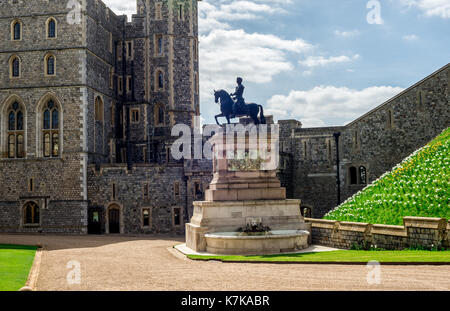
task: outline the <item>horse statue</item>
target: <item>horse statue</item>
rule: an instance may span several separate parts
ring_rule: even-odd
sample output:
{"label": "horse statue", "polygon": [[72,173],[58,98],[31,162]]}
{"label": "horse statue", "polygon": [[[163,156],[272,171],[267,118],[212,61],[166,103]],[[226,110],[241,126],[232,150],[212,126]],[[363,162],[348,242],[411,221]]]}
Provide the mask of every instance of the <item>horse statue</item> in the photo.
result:
{"label": "horse statue", "polygon": [[[215,103],[219,103],[220,99],[220,104],[221,114],[215,116],[216,122],[219,126],[218,117],[225,117],[230,125],[230,120],[233,113],[233,106],[234,102],[230,94],[224,90],[220,90],[218,91],[214,91]],[[264,115],[264,111],[262,106],[254,103],[248,103],[250,104],[245,104],[244,108],[237,113],[236,117],[240,117],[247,116],[251,117],[256,125],[261,124],[267,124]],[[260,118],[257,117],[260,112]]]}

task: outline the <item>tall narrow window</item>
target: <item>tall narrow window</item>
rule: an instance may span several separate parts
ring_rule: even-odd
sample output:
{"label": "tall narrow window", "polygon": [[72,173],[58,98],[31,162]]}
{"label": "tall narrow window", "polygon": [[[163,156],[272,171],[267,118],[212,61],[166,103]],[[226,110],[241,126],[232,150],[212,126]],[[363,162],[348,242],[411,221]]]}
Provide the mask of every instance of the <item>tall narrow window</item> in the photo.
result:
{"label": "tall narrow window", "polygon": [[45,59],[46,63],[46,75],[52,76],[55,75],[55,57],[52,55],[47,55]]}
{"label": "tall narrow window", "polygon": [[102,100],[98,95],[95,99],[94,109],[95,109],[94,113],[95,119],[95,121],[103,121],[103,102]]}
{"label": "tall narrow window", "polygon": [[144,199],[148,199],[149,193],[149,187],[148,183],[144,183],[143,186],[143,195]]}
{"label": "tall narrow window", "polygon": [[112,185],[112,200],[116,200],[117,196],[116,184],[114,182]]}
{"label": "tall narrow window", "polygon": [[109,72],[109,87],[110,89],[114,89],[114,67],[110,67]]}
{"label": "tall narrow window", "polygon": [[119,94],[123,94],[123,80],[121,76],[119,76],[118,79],[118,92]]}
{"label": "tall narrow window", "polygon": [[367,184],[367,171],[365,167],[364,166],[360,166],[359,169],[360,184]]}
{"label": "tall narrow window", "polygon": [[111,107],[110,114],[111,122],[110,122],[113,127],[115,126],[115,115],[116,105],[114,101],[111,103]]}
{"label": "tall narrow window", "polygon": [[9,107],[8,118],[8,130],[7,134],[8,140],[8,158],[22,158],[25,156],[24,135],[24,116],[23,111],[19,103],[15,102]]}
{"label": "tall narrow window", "polygon": [[10,73],[11,77],[20,77],[20,60],[17,56],[13,56],[10,61]]}
{"label": "tall narrow window", "polygon": [[194,93],[197,94],[198,94],[199,87],[198,84],[199,80],[198,82],[198,74],[196,71],[194,74]]}
{"label": "tall narrow window", "polygon": [[307,142],[305,141],[303,141],[303,159],[306,160],[307,160]]}
{"label": "tall narrow window", "polygon": [[156,35],[155,40],[155,52],[156,56],[162,56],[163,54],[163,36],[161,35]]}
{"label": "tall narrow window", "polygon": [[[109,52],[112,53],[113,51],[113,36],[111,32],[109,34]],[[107,12],[109,12],[108,10]]]}
{"label": "tall narrow window", "polygon": [[387,122],[386,127],[388,128],[392,128],[394,124],[394,118],[393,113],[391,109],[390,109],[386,111],[387,117]]}
{"label": "tall narrow window", "polygon": [[155,125],[157,126],[164,125],[164,107],[160,104],[158,104],[155,108]]}
{"label": "tall narrow window", "polygon": [[56,36],[56,21],[52,18],[50,18],[47,23],[47,34],[48,38],[55,38]]}
{"label": "tall narrow window", "polygon": [[174,185],[174,196],[178,197],[180,194],[180,186],[179,182],[175,182]]}
{"label": "tall narrow window", "polygon": [[12,36],[13,40],[21,40],[22,29],[20,28],[22,27],[20,22],[18,21],[14,21],[12,27]]}
{"label": "tall narrow window", "polygon": [[133,41],[127,41],[126,44],[126,51],[127,55],[126,53],[127,59],[128,59],[132,60],[133,58]]}
{"label": "tall narrow window", "polygon": [[118,60],[121,60],[122,58],[122,54],[123,48],[122,44],[124,44],[120,41],[117,45],[117,49],[116,54]]}
{"label": "tall narrow window", "polygon": [[162,71],[158,71],[157,76],[157,81],[158,89],[160,90],[164,89],[164,77]]}
{"label": "tall narrow window", "polygon": [[29,181],[29,186],[28,184],[29,188],[29,192],[34,192],[34,178],[30,178]]}
{"label": "tall narrow window", "polygon": [[423,111],[424,109],[424,104],[423,95],[422,91],[419,91],[417,94],[417,108],[419,111]]}
{"label": "tall narrow window", "polygon": [[193,45],[193,56],[195,62],[197,60],[198,46],[197,40],[194,40]]}
{"label": "tall narrow window", "polygon": [[359,134],[357,130],[355,130],[353,134],[353,148],[357,150],[358,150],[360,146],[360,139]]}
{"label": "tall narrow window", "polygon": [[127,93],[130,93],[132,90],[132,76],[127,76],[126,79],[126,89]]}
{"label": "tall narrow window", "polygon": [[60,151],[59,123],[59,110],[57,106],[52,99],[50,100],[44,109],[43,114],[43,153],[44,157],[59,157]]}
{"label": "tall narrow window", "polygon": [[184,15],[183,4],[180,3],[178,6],[178,18],[180,21],[184,20]]}

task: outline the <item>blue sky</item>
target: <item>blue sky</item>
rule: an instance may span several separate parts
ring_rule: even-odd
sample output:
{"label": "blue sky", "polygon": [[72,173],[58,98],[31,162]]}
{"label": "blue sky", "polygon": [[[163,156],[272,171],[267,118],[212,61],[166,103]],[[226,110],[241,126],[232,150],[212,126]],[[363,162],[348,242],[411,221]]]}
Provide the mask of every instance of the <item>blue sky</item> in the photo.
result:
{"label": "blue sky", "polygon": [[[205,123],[213,123],[213,115],[219,113],[217,105],[213,103],[212,93],[214,89],[234,90],[236,76],[243,76],[246,89],[244,96],[247,102],[255,102],[264,106],[267,114],[273,114],[276,119],[298,118],[306,127],[342,125],[353,120],[450,62],[450,0],[238,0],[202,0],[199,4],[201,113]],[[120,13],[129,13],[135,10],[135,1],[106,0],[105,3]]]}

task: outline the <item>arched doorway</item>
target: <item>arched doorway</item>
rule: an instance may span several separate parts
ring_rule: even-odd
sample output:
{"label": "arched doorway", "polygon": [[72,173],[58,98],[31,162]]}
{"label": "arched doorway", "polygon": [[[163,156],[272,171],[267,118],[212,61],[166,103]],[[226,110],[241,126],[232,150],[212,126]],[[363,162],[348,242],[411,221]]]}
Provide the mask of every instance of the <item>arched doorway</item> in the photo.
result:
{"label": "arched doorway", "polygon": [[118,205],[114,204],[109,207],[107,213],[108,218],[108,222],[107,225],[109,230],[107,231],[111,234],[118,233],[120,233],[120,208]]}

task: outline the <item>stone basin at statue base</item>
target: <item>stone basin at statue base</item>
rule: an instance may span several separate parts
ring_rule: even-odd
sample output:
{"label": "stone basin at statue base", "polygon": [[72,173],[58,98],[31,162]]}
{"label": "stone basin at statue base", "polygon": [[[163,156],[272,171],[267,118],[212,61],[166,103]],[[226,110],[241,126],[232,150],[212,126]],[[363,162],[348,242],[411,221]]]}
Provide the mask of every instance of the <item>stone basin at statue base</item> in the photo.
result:
{"label": "stone basin at statue base", "polygon": [[274,230],[262,235],[243,235],[239,232],[217,232],[205,234],[206,244],[207,245],[206,250],[209,253],[221,255],[263,255],[276,254],[299,251],[308,247],[308,242],[309,232],[304,230]]}

